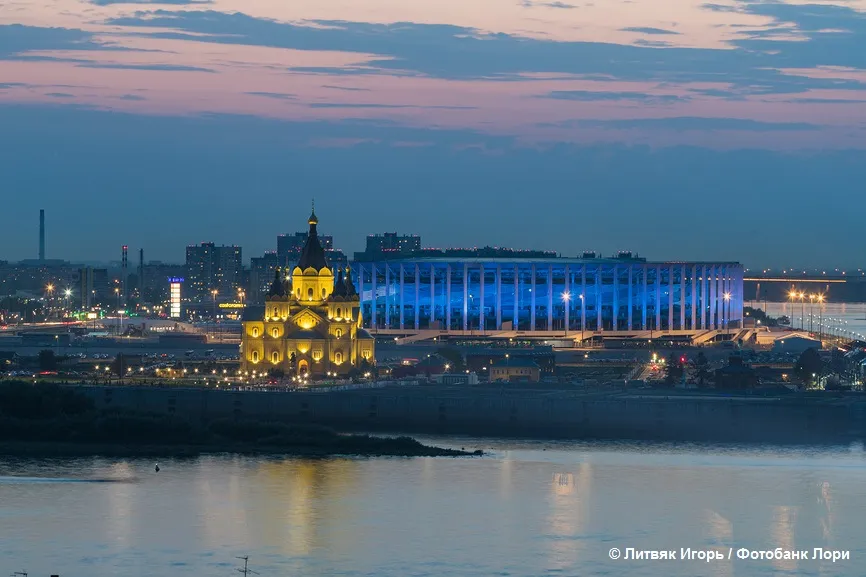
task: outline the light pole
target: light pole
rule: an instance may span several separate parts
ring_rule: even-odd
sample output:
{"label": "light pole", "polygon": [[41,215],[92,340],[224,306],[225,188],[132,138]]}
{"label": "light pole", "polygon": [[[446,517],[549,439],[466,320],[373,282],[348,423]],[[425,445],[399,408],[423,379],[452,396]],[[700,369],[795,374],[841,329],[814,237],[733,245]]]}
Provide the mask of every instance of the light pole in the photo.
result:
{"label": "light pole", "polygon": [[567,338],[569,326],[570,300],[571,296],[568,290],[562,294],[562,299],[564,303],[565,307],[564,316],[564,323],[565,325],[564,330],[564,334]]}
{"label": "light pole", "polygon": [[[117,305],[117,309],[119,312],[120,308],[120,289],[116,287],[114,291],[116,295]],[[116,334],[119,335],[120,333],[120,328],[118,328]]]}
{"label": "light pole", "polygon": [[799,298],[801,302],[801,330],[805,330],[805,321],[804,317],[805,313],[805,293],[801,292],[799,294]]}
{"label": "light pole", "polygon": [[65,318],[69,316],[69,300],[73,291],[69,288],[64,289],[65,305],[66,310],[65,314]]}
{"label": "light pole", "polygon": [[[581,318],[581,346],[583,346],[584,332],[584,325],[583,318],[584,320],[584,316],[582,313]],[[584,300],[584,296],[582,293],[579,297],[581,301],[581,310],[583,311],[585,307]]]}
{"label": "light pole", "polygon": [[730,309],[731,292],[724,292],[723,297],[725,308],[724,315],[725,313],[724,322],[724,329],[727,334]]}
{"label": "light pole", "polygon": [[46,287],[46,291],[48,295],[48,314],[46,320],[50,319],[52,307],[51,306],[51,302],[53,295],[54,285],[50,283]]}
{"label": "light pole", "polygon": [[218,294],[218,290],[213,288],[211,292],[213,299],[213,316],[214,330],[211,332],[216,333],[217,311],[216,299]]}
{"label": "light pole", "polygon": [[823,334],[823,305],[825,298],[823,294],[817,294],[817,299],[819,306],[819,327],[821,327],[821,334]]}

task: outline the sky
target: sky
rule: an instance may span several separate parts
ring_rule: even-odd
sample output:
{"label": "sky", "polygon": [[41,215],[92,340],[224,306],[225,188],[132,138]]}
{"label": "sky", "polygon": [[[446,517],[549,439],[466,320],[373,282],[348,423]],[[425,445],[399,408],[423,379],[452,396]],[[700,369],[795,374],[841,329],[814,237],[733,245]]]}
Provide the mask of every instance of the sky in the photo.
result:
{"label": "sky", "polygon": [[365,235],[387,231],[420,234],[425,247],[499,246],[554,250],[568,257],[591,249],[608,255],[626,249],[653,260],[737,260],[749,266],[862,267],[862,231],[866,198],[866,0],[291,0],[0,0],[0,259],[15,260],[37,257],[38,210],[46,208],[46,257],[77,261],[118,260],[123,243],[150,259],[182,263],[185,245],[206,241],[243,246],[245,259],[275,248],[277,234],[304,230],[313,197],[321,229],[348,253],[363,249]]}

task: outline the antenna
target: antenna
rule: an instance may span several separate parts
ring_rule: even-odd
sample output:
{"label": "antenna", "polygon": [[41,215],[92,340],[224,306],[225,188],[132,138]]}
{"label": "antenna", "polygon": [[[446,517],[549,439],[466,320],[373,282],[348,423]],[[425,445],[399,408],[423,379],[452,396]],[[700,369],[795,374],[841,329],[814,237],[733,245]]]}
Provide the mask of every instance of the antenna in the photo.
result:
{"label": "antenna", "polygon": [[259,575],[259,573],[255,571],[248,568],[248,564],[249,556],[236,557],[236,558],[244,561],[244,568],[236,568],[236,571],[246,576],[251,574],[254,575]]}

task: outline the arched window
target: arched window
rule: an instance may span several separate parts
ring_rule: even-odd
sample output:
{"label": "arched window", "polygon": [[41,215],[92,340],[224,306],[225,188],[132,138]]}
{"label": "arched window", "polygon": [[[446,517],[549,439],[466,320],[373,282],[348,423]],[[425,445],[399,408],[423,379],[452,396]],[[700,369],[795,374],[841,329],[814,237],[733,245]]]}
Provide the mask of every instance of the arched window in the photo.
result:
{"label": "arched window", "polygon": [[272,362],[274,363],[278,363],[279,361],[279,353],[276,351],[275,350],[272,354]]}
{"label": "arched window", "polygon": [[258,328],[253,328],[251,332],[252,332],[252,337],[256,338],[259,334]]}
{"label": "arched window", "polygon": [[254,362],[258,362],[259,360],[259,355],[258,351],[252,351],[252,355],[251,355],[253,363]]}
{"label": "arched window", "polygon": [[338,307],[336,310],[336,316],[337,318],[341,318],[342,316],[342,309]]}
{"label": "arched window", "polygon": [[273,338],[278,338],[279,332],[277,328],[275,328],[277,327],[273,328],[272,333]]}
{"label": "arched window", "polygon": [[300,298],[301,296],[301,290],[299,286],[296,291],[297,297]]}
{"label": "arched window", "polygon": [[343,361],[343,356],[341,352],[337,351],[334,357],[336,365],[337,364],[341,364]]}
{"label": "arched window", "polygon": [[343,334],[343,332],[341,328],[337,328],[335,331],[335,335],[337,338],[341,338]]}
{"label": "arched window", "polygon": [[309,288],[308,291],[308,300],[313,300],[314,291],[313,288]]}
{"label": "arched window", "polygon": [[321,291],[323,300],[325,297],[326,299],[327,293],[326,288],[322,287]]}

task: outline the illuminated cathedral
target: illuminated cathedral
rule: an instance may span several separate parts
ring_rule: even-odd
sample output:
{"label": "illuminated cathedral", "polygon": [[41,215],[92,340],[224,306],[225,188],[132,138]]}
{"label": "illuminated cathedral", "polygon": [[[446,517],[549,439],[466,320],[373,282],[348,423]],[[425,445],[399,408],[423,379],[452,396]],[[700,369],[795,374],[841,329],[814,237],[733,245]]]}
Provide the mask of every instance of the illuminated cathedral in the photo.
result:
{"label": "illuminated cathedral", "polygon": [[309,233],[297,264],[289,275],[278,268],[267,294],[264,308],[251,306],[244,312],[241,347],[241,370],[267,372],[271,369],[280,369],[287,375],[323,376],[330,374],[345,376],[353,369],[360,369],[361,365],[374,362],[375,339],[362,326],[359,296],[351,278],[350,269],[339,270],[335,276],[317,234],[318,219],[313,211],[308,221]]}

